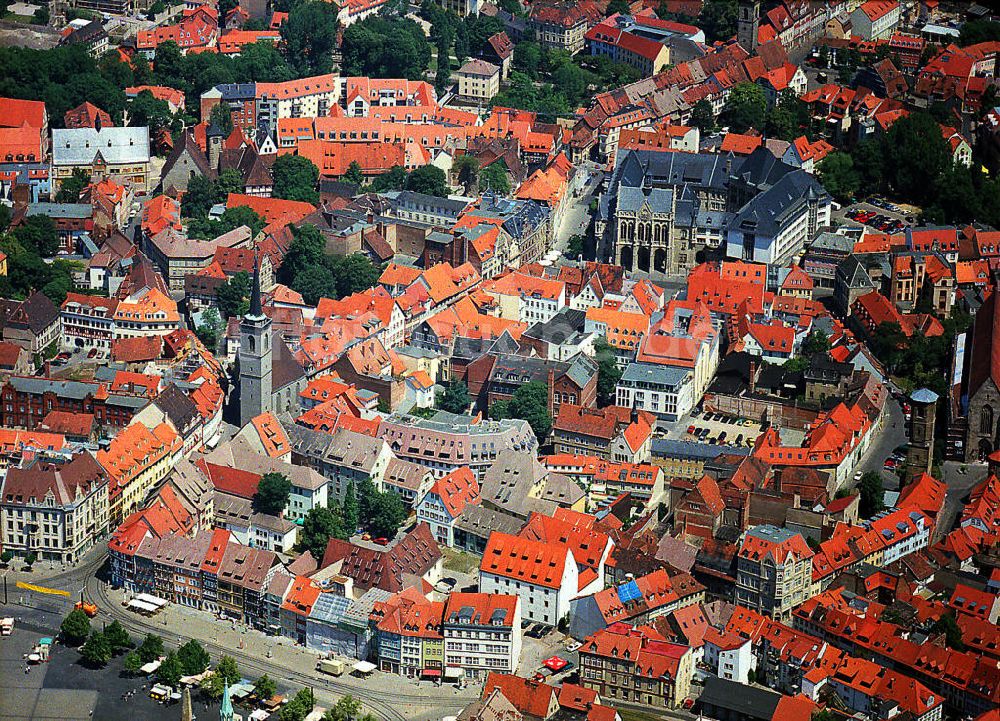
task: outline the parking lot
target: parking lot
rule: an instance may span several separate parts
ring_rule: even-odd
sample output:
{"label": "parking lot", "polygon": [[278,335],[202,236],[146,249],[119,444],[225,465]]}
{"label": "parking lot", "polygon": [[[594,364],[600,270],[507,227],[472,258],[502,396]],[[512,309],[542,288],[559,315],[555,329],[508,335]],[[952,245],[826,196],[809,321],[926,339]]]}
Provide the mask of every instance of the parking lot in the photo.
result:
{"label": "parking lot", "polygon": [[916,224],[919,218],[919,209],[914,206],[906,205],[898,205],[884,199],[874,197],[865,201],[852,204],[837,210],[834,214],[835,219],[847,224],[860,225],[865,226],[877,232],[893,234],[904,232],[906,227]]}
{"label": "parking lot", "polygon": [[664,437],[675,440],[694,441],[738,447],[750,447],[763,429],[759,421],[711,412],[701,412],[695,409],[692,413],[676,422],[665,427],[661,426],[666,432]]}
{"label": "parking lot", "polygon": [[[579,659],[577,650],[579,643],[556,629],[529,622],[522,628],[522,651],[518,671],[519,675],[530,678],[537,675],[549,681],[564,682],[576,672]],[[556,657],[569,663],[558,669],[546,668],[545,660]]]}

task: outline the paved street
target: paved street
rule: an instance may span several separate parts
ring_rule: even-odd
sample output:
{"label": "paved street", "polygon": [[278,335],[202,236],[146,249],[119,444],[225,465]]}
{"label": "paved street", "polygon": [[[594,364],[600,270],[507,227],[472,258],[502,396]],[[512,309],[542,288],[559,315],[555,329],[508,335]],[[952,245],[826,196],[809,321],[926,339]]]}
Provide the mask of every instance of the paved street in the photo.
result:
{"label": "paved street", "polygon": [[908,442],[905,420],[900,404],[891,396],[887,403],[887,415],[882,433],[872,444],[857,469],[863,472],[874,471],[882,474],[885,490],[898,490],[900,483],[899,476],[883,469],[883,464],[896,448]]}
{"label": "paved street", "polygon": [[132,633],[137,636],[152,632],[161,635],[169,645],[176,645],[190,638],[198,639],[215,659],[225,653],[237,659],[245,676],[255,678],[265,673],[290,687],[312,686],[320,703],[329,707],[342,695],[349,693],[361,699],[372,713],[389,721],[427,721],[459,712],[480,690],[474,685],[460,691],[452,685],[437,686],[429,682],[419,682],[377,671],[367,678],[361,679],[348,675],[336,679],[315,672],[317,654],[293,643],[286,638],[268,636],[238,624],[235,630],[205,613],[171,605],[151,620],[122,609],[125,592],[110,589],[94,577],[87,586],[87,596],[101,607],[102,618],[116,618]]}
{"label": "paved street", "polygon": [[603,180],[603,174],[594,163],[586,162],[579,167],[578,173],[587,174],[579,196],[570,198],[569,203],[563,214],[562,221],[553,241],[552,249],[557,250],[561,253],[565,252],[569,239],[574,235],[584,235],[591,221],[592,215],[589,207],[591,202],[597,195]]}

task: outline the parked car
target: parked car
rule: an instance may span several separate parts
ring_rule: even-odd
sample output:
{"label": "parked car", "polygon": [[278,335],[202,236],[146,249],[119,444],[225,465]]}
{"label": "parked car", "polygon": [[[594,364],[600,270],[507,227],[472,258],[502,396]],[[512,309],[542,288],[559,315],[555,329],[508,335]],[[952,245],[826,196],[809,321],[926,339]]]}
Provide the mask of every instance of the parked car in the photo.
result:
{"label": "parked car", "polygon": [[688,435],[689,434],[694,434],[696,430],[696,428],[694,425],[690,425],[687,430]]}

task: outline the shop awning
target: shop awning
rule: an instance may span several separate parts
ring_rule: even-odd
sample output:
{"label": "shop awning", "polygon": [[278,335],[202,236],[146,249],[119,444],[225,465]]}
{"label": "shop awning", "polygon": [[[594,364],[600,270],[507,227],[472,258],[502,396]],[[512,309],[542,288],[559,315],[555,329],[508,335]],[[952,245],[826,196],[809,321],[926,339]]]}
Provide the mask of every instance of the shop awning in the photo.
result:
{"label": "shop awning", "polygon": [[431,668],[426,668],[422,670],[422,676],[435,677],[441,677],[442,673],[441,669]]}
{"label": "shop awning", "polygon": [[444,670],[444,674],[445,678],[454,679],[462,678],[465,674],[465,669],[458,667],[446,667]]}
{"label": "shop awning", "polygon": [[360,661],[353,665],[353,670],[359,673],[364,674],[368,674],[373,672],[376,668],[375,664],[365,661]]}
{"label": "shop awning", "polygon": [[547,659],[543,662],[543,665],[554,672],[560,671],[568,665],[568,661],[558,656],[554,656]]}

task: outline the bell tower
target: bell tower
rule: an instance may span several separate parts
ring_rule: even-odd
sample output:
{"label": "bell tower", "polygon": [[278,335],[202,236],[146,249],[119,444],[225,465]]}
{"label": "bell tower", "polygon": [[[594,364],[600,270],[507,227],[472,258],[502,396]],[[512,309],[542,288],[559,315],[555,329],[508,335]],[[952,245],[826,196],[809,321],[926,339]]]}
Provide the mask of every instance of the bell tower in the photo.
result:
{"label": "bell tower", "polygon": [[255,255],[250,307],[240,324],[239,368],[240,394],[240,425],[245,425],[253,418],[272,409],[273,400],[272,391],[272,374],[271,321],[262,311],[259,262]]}
{"label": "bell tower", "polygon": [[760,0],[740,0],[738,4],[737,35],[737,43],[752,55],[756,54],[758,43],[758,32],[760,20]]}

